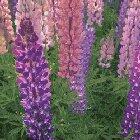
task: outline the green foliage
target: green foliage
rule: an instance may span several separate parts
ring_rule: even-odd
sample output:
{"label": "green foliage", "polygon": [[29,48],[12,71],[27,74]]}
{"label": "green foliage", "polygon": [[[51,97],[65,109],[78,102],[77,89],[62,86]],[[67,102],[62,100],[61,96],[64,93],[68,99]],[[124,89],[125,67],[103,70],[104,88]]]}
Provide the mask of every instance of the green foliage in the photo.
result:
{"label": "green foliage", "polygon": [[[96,28],[96,41],[93,46],[93,50],[92,54],[91,63],[89,71],[87,78],[87,83],[88,109],[86,115],[81,116],[71,113],[70,106],[72,102],[76,97],[69,89],[67,81],[58,77],[57,75],[58,67],[58,55],[58,49],[57,44],[46,53],[46,57],[48,58],[50,66],[52,70],[51,78],[52,82],[52,102],[53,124],[55,129],[54,134],[56,140],[124,140],[119,136],[120,128],[120,124],[122,117],[124,108],[126,104],[126,98],[129,87],[127,79],[121,79],[117,77],[117,72],[118,54],[117,49],[118,44],[116,41],[116,51],[115,58],[112,63],[112,67],[108,70],[102,69],[98,66],[98,61],[100,46],[99,44],[100,40],[108,34],[112,28],[115,28],[117,17],[116,10],[107,7],[105,8],[104,17],[105,21],[104,21],[102,26]],[[7,52],[7,54],[0,56],[0,140],[27,140],[26,129],[22,123],[23,111],[22,107],[20,106],[18,88],[16,82],[16,74],[14,66],[14,60],[11,54]]]}

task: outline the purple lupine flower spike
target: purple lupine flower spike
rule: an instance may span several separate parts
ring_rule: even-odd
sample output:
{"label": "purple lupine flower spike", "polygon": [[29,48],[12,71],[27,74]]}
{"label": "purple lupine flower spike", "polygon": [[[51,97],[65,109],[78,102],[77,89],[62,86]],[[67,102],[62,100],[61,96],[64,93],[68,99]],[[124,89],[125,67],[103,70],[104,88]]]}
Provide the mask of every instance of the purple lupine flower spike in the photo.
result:
{"label": "purple lupine flower spike", "polygon": [[51,98],[51,92],[50,85],[51,85],[49,77],[50,77],[50,72],[48,64],[43,53],[44,51],[43,47],[40,44],[36,43],[38,39],[37,35],[35,34],[34,29],[31,22],[29,18],[25,18],[21,20],[20,26],[16,37],[14,49],[13,47],[13,53],[15,57],[16,63],[15,62],[16,68],[16,70],[19,74],[17,79],[17,83],[19,87],[20,93],[21,103],[23,107],[25,112],[24,119],[24,123],[27,129],[27,132],[29,136],[32,140],[53,140],[52,133],[53,130],[51,122],[52,118],[51,113],[51,108],[50,104]]}
{"label": "purple lupine flower spike", "polygon": [[72,108],[73,106],[73,111],[76,113],[80,114],[84,114],[87,108],[87,104],[86,91],[85,82],[86,84],[86,77],[88,70],[90,62],[91,52],[92,48],[92,44],[95,40],[95,30],[88,26],[85,27],[86,36],[81,46],[83,51],[81,62],[82,67],[80,72],[75,76],[73,80],[70,80],[70,89],[75,92],[76,92],[76,93],[78,97],[78,99],[74,102]]}
{"label": "purple lupine flower spike", "polygon": [[131,87],[131,88],[128,95],[128,103],[124,113],[124,116],[122,124],[121,123],[122,129],[122,134],[125,138],[126,137],[131,133],[129,132],[133,132],[133,134],[131,140],[139,140],[140,138],[140,47],[138,47],[136,51],[135,49],[135,56],[133,65],[129,79]]}
{"label": "purple lupine flower spike", "polygon": [[18,1],[19,0],[9,0],[9,6],[11,11],[11,15],[13,22],[15,19],[16,7],[16,5]]}

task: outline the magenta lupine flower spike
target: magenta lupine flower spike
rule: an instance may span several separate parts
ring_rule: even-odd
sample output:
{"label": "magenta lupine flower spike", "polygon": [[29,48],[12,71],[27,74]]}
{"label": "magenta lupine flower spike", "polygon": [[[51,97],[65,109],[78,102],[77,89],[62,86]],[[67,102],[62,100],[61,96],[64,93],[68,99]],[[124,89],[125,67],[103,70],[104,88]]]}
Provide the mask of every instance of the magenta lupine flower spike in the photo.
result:
{"label": "magenta lupine flower spike", "polygon": [[121,125],[122,127],[122,134],[125,138],[126,137],[131,133],[132,133],[132,137],[131,140],[139,140],[140,138],[140,45],[135,51],[133,66],[129,77],[130,85],[131,87],[128,96],[128,101],[127,106],[124,112],[124,117]]}
{"label": "magenta lupine flower spike", "polygon": [[88,24],[91,25],[94,23],[97,23],[98,25],[102,25],[101,24],[103,20],[103,16],[102,13],[103,15],[104,4],[103,0],[87,0],[87,5],[88,3],[87,8],[87,10],[88,14],[87,12],[88,16]]}
{"label": "magenta lupine flower spike", "polygon": [[140,21],[140,1],[138,0],[132,0],[134,1],[130,1],[128,10],[126,15],[125,22],[125,26],[123,28],[123,32],[122,36],[121,43],[120,43],[122,46],[120,50],[120,57],[119,55],[120,61],[118,65],[118,73],[120,77],[122,77],[130,72],[131,68],[133,65],[133,61],[135,46],[137,46],[139,45],[140,27],[139,29]]}
{"label": "magenta lupine flower spike", "polygon": [[51,121],[52,119],[50,109],[51,111],[51,93],[50,84],[51,86],[50,79],[50,72],[48,64],[43,53],[44,53],[44,49],[38,42],[37,44],[38,38],[38,37],[34,31],[31,20],[28,18],[22,18],[21,21],[16,37],[15,44],[13,50],[13,54],[15,58],[16,71],[19,73],[17,78],[17,82],[20,92],[21,104],[23,107],[25,112],[24,119],[24,123],[27,128],[27,132],[29,136],[32,140],[51,140],[53,139],[52,134],[52,130],[53,132]]}
{"label": "magenta lupine flower spike", "polygon": [[113,37],[109,35],[107,38],[104,38],[102,39],[100,44],[101,44],[100,56],[99,61],[99,65],[103,68],[109,68],[111,66],[110,62],[113,58],[113,57],[115,50],[114,42]]}

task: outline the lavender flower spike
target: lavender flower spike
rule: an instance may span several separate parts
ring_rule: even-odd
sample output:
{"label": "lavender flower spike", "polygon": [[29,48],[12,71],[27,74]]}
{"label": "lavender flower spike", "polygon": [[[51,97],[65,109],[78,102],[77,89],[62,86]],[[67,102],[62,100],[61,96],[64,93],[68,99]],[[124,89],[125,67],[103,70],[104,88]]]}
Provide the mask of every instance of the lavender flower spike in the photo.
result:
{"label": "lavender flower spike", "polygon": [[73,104],[73,112],[77,113],[78,114],[84,114],[87,108],[86,90],[85,83],[86,85],[86,75],[87,75],[90,62],[91,52],[92,48],[92,44],[95,40],[95,30],[87,25],[88,26],[85,26],[86,37],[85,38],[83,41],[82,45],[81,45],[83,53],[82,52],[81,64],[82,68],[78,74],[72,79],[70,81],[70,89],[76,93],[78,98]]}
{"label": "lavender flower spike", "polygon": [[23,107],[25,112],[24,119],[24,123],[27,129],[27,132],[31,140],[53,140],[52,133],[53,130],[51,122],[52,118],[50,110],[51,110],[50,102],[51,98],[51,94],[50,87],[51,84],[49,79],[50,73],[49,66],[48,68],[48,63],[45,59],[44,55],[43,54],[43,48],[40,44],[36,43],[38,39],[37,35],[35,34],[34,29],[31,22],[29,18],[23,18],[21,21],[16,38],[15,43],[15,45],[13,49],[13,53],[15,57],[16,63],[15,61],[16,69],[16,70],[19,74],[17,79],[17,83],[19,87],[20,93],[21,103]]}

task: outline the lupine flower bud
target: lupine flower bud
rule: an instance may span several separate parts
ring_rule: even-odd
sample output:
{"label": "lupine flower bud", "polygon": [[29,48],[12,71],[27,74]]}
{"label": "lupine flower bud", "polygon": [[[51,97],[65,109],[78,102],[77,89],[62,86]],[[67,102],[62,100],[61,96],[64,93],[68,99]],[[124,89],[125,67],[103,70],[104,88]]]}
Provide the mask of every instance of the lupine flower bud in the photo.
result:
{"label": "lupine flower bud", "polygon": [[12,25],[11,17],[9,8],[8,7],[8,0],[1,0],[0,3],[0,15],[3,26],[3,30],[5,30],[6,36],[7,34],[6,39],[7,43],[12,43],[10,42],[15,40],[14,39],[15,35],[14,37],[14,31]]}
{"label": "lupine flower bud", "polygon": [[125,26],[123,28],[123,32],[121,42],[122,48],[121,46],[120,53],[120,57],[119,55],[120,61],[118,67],[118,73],[120,77],[122,77],[130,72],[131,68],[133,65],[133,61],[135,46],[138,46],[140,43],[139,39],[140,35],[140,27],[139,29],[140,21],[140,1],[138,0],[132,0],[134,1],[130,1],[128,10],[126,15],[125,22]]}
{"label": "lupine flower bud", "polygon": [[126,137],[131,133],[133,134],[131,140],[139,140],[140,138],[140,46],[136,48],[138,49],[136,50],[135,51],[133,66],[129,78],[131,88],[128,95],[128,101],[127,106],[124,112],[124,117],[121,125],[122,127],[122,134],[125,138]]}
{"label": "lupine flower bud", "polygon": [[15,63],[16,67],[16,71],[20,74],[18,74],[17,83],[19,87],[20,92],[21,104],[23,107],[25,112],[24,119],[24,123],[27,128],[27,132],[29,136],[32,140],[51,140],[53,139],[52,134],[52,130],[53,132],[51,121],[52,119],[50,110],[51,110],[50,102],[51,98],[51,92],[50,85],[51,85],[49,77],[50,77],[50,72],[48,64],[43,53],[44,53],[44,49],[41,45],[37,43],[38,39],[38,37],[34,31],[31,20],[28,18],[22,18],[19,26],[18,31],[15,42],[15,45],[13,49],[13,53],[15,57],[16,62]]}
{"label": "lupine flower bud", "polygon": [[102,17],[103,12],[104,4],[103,0],[87,0],[88,6],[87,5],[88,19],[88,24],[91,25],[94,23],[97,23],[98,25],[102,25],[101,24],[103,20],[103,15]]}
{"label": "lupine flower bud", "polygon": [[115,50],[114,42],[113,37],[109,36],[106,38],[102,39],[100,44],[101,44],[100,56],[99,61],[99,65],[103,68],[109,68],[111,66],[110,62],[113,58],[113,57]]}

